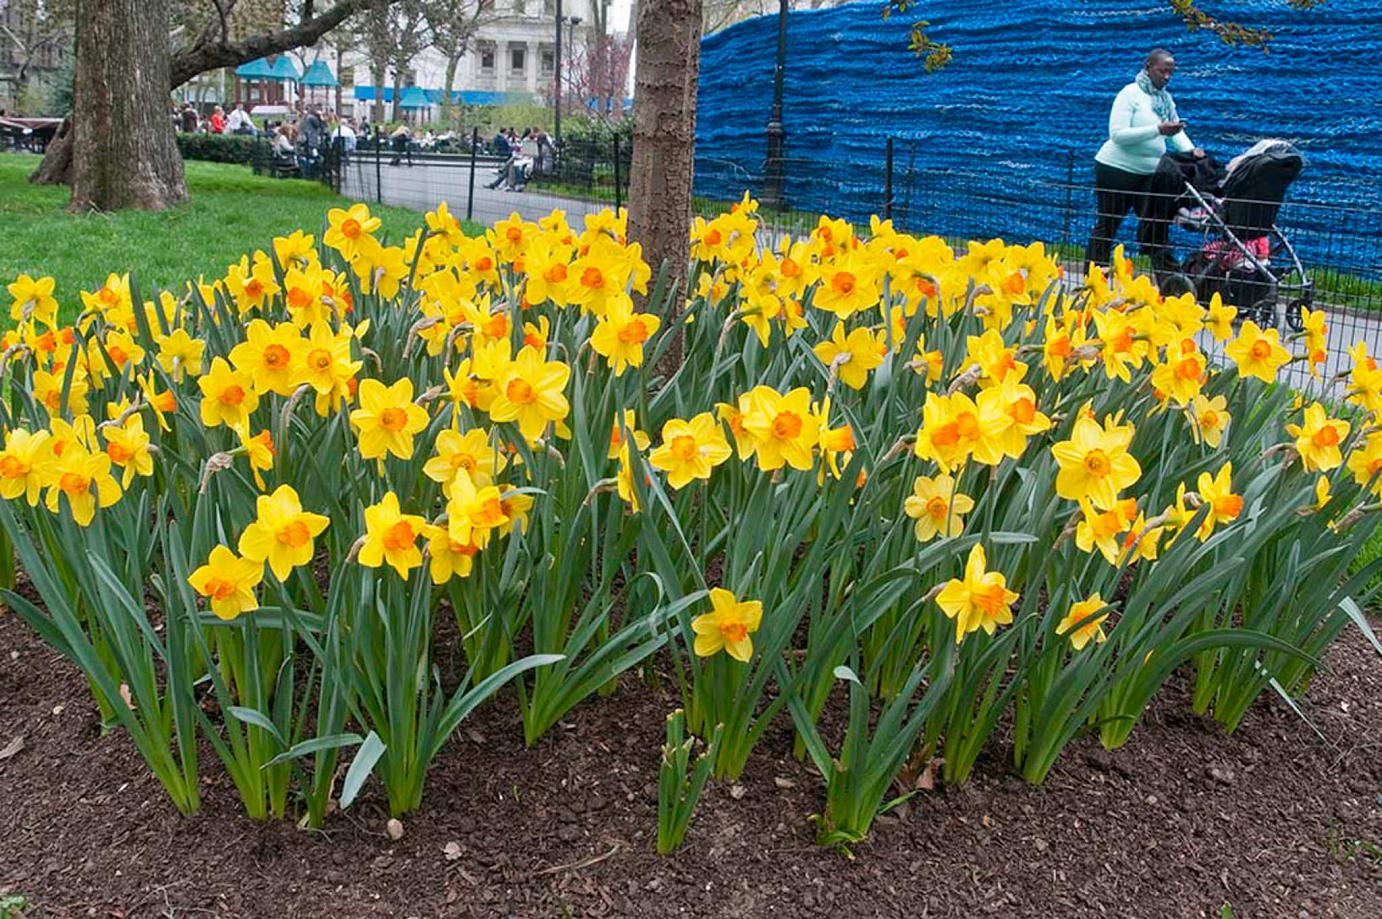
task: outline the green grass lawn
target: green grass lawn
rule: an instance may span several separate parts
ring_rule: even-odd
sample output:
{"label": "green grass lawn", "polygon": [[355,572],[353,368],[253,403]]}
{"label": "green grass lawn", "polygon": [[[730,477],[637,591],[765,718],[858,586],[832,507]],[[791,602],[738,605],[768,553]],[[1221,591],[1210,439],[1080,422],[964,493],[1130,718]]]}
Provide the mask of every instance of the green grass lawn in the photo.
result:
{"label": "green grass lawn", "polygon": [[[0,329],[9,324],[5,286],[20,273],[54,276],[63,319],[71,319],[78,312],[80,289],[95,290],[110,272],[130,272],[142,292],[153,286],[173,287],[200,275],[219,275],[242,254],[255,248],[268,248],[271,238],[299,227],[318,236],[328,210],[347,201],[316,182],[254,176],[247,166],[189,161],[186,167],[191,203],[161,214],[136,211],[78,215],[65,213],[69,189],[58,186],[33,186],[25,180],[39,160],[37,156],[0,154],[0,299]],[[424,216],[416,211],[370,205],[383,219],[386,236],[394,242],[421,226]]]}

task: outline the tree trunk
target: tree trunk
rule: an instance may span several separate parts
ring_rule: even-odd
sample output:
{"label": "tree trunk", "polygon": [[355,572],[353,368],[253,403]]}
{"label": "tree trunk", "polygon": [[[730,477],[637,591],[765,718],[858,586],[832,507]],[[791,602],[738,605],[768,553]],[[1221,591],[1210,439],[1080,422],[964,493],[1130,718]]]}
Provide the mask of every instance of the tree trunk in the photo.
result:
{"label": "tree trunk", "polygon": [[[671,283],[684,287],[689,256],[696,105],[702,14],[702,0],[639,0],[637,21],[636,96],[629,198],[629,237],[642,244],[644,256],[656,274],[665,262]],[[673,297],[674,309],[681,307],[683,296]]]}
{"label": "tree trunk", "polygon": [[377,62],[372,62],[371,69],[371,79],[374,85],[374,97],[372,107],[372,120],[376,126],[384,122],[383,82],[386,76],[385,68]]}
{"label": "tree trunk", "polygon": [[461,54],[448,55],[444,78],[444,89],[442,103],[442,112],[443,120],[448,126],[452,123],[456,108],[452,98],[455,77],[458,65],[461,59]]}
{"label": "tree trunk", "polygon": [[169,85],[168,0],[79,0],[76,9],[76,55],[72,141],[72,194],[70,211],[130,209],[162,210],[186,201],[188,196],[181,157],[177,149],[169,113]]}
{"label": "tree trunk", "polygon": [[65,117],[52,138],[45,148],[44,156],[39,165],[29,177],[29,181],[35,184],[69,184],[72,164],[72,116],[69,112]]}

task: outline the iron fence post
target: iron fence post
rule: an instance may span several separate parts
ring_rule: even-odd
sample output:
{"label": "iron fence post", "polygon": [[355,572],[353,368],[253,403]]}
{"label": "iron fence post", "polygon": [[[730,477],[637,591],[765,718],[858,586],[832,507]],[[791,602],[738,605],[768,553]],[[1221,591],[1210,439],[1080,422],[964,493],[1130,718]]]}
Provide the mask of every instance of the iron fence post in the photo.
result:
{"label": "iron fence post", "polygon": [[374,130],[375,171],[376,185],[376,203],[382,204],[382,165],[381,136],[379,127],[376,123]]}
{"label": "iron fence post", "polygon": [[1062,242],[1064,247],[1068,249],[1071,244],[1070,236],[1073,213],[1073,197],[1075,152],[1072,148],[1067,155],[1067,179],[1065,193],[1063,237]]}
{"label": "iron fence post", "polygon": [[621,169],[620,155],[621,155],[619,135],[616,133],[613,137],[613,169],[615,204],[616,213],[622,206]]}
{"label": "iron fence post", "polygon": [[893,136],[887,136],[885,146],[884,204],[883,208],[885,220],[891,221],[893,216],[893,183],[894,161],[894,140]]}
{"label": "iron fence post", "polygon": [[479,140],[479,128],[474,126],[471,139],[469,165],[468,192],[466,214],[467,221],[473,220],[473,213],[477,151]]}

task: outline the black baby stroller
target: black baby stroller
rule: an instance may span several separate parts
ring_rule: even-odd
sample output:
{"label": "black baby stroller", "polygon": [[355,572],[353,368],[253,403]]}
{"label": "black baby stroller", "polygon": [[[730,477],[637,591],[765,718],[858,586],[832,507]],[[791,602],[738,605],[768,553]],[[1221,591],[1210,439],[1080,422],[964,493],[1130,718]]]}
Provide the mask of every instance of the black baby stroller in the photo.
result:
{"label": "black baby stroller", "polygon": [[1263,327],[1280,327],[1283,321],[1294,331],[1302,329],[1301,308],[1313,306],[1313,284],[1288,238],[1275,224],[1287,190],[1303,168],[1303,157],[1288,141],[1263,141],[1230,163],[1226,177],[1215,195],[1186,181],[1183,202],[1175,223],[1203,235],[1203,244],[1179,269],[1157,273],[1158,286],[1166,296],[1193,291],[1199,301],[1207,304],[1217,292],[1225,303],[1237,306],[1239,318],[1252,319]]}

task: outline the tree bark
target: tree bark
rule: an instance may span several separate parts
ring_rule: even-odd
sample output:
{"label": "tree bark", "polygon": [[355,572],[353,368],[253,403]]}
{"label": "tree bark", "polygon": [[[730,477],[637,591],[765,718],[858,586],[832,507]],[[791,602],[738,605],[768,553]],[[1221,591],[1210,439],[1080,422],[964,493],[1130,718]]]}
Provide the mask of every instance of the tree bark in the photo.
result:
{"label": "tree bark", "polygon": [[[665,263],[673,287],[684,288],[689,255],[696,107],[702,13],[702,0],[639,0],[637,18],[636,95],[629,197],[629,238],[642,244],[644,256],[656,274]],[[685,297],[673,297],[673,309],[679,309]]]}
{"label": "tree bark", "polygon": [[39,165],[29,177],[29,181],[35,184],[69,184],[72,159],[72,116],[70,112],[63,120],[50,142],[45,147],[44,156]]}
{"label": "tree bark", "polygon": [[188,200],[182,160],[176,146],[169,110],[168,0],[79,0],[76,9],[76,55],[72,141],[72,194],[69,211],[130,209],[163,210]]}

